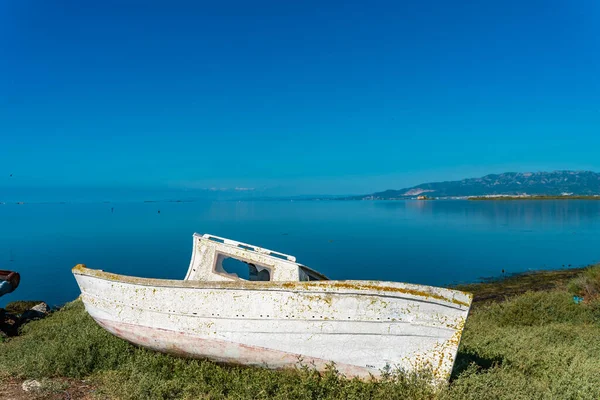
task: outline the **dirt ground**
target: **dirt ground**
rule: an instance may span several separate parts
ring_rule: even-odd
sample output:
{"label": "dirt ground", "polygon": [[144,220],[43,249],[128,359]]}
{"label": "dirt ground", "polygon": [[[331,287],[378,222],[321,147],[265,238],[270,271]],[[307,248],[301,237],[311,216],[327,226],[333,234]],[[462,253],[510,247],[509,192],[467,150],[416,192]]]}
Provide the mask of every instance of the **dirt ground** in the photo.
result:
{"label": "dirt ground", "polygon": [[32,390],[27,392],[22,389],[23,380],[10,379],[5,381],[0,381],[0,400],[53,400],[93,400],[102,399],[102,396],[95,395],[95,388],[84,381],[71,379],[72,380],[62,379],[48,380],[42,381],[42,387],[36,390]]}
{"label": "dirt ground", "polygon": [[585,268],[568,268],[570,269],[542,271],[534,271],[501,277],[497,279],[490,279],[477,283],[457,285],[454,288],[472,293],[474,294],[473,307],[484,305],[493,302],[500,302],[529,291],[547,291],[557,289],[565,289],[570,281],[582,272]]}

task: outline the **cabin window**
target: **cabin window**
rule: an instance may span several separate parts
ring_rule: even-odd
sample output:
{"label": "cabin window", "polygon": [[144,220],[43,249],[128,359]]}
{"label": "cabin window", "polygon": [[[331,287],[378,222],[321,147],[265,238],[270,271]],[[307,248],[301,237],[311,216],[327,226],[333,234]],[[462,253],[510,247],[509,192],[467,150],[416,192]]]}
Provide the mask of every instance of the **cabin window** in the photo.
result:
{"label": "cabin window", "polygon": [[300,281],[315,281],[324,280],[324,277],[320,276],[319,276],[312,271],[306,268],[300,267],[299,270],[299,275]]}
{"label": "cabin window", "polygon": [[249,269],[249,280],[252,281],[270,281],[270,273],[269,269],[249,263],[248,265]]}
{"label": "cabin window", "polygon": [[221,255],[217,258],[217,263],[215,267],[215,272],[223,274],[227,274],[240,279],[252,281],[271,281],[271,272],[269,268],[260,265]]}

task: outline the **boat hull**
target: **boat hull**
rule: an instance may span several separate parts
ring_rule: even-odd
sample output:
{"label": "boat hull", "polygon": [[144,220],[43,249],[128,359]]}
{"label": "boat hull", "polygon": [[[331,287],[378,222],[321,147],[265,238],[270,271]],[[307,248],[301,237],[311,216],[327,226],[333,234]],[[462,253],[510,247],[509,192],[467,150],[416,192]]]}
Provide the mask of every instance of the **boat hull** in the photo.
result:
{"label": "boat hull", "polygon": [[[321,371],[327,368],[331,361],[317,358],[304,356],[294,353],[279,351],[263,347],[247,345],[222,340],[206,338],[166,329],[135,325],[98,318],[94,320],[106,330],[116,336],[135,344],[157,351],[184,357],[205,358],[222,363],[265,367],[273,369],[280,369],[294,365],[310,365]],[[366,378],[372,374],[368,369],[346,364],[335,364],[336,369],[341,373],[348,376],[356,376]]]}
{"label": "boat hull", "polygon": [[127,277],[76,267],[75,276],[82,292],[82,299],[89,314],[104,328],[115,335],[132,343],[159,351],[229,363],[279,368],[305,364],[322,370],[333,362],[339,371],[349,377],[379,377],[387,367],[413,371],[429,368],[440,382],[449,378],[471,301],[470,294],[444,289],[385,282],[359,281],[292,282],[280,283],[264,282],[224,283],[157,280]]}

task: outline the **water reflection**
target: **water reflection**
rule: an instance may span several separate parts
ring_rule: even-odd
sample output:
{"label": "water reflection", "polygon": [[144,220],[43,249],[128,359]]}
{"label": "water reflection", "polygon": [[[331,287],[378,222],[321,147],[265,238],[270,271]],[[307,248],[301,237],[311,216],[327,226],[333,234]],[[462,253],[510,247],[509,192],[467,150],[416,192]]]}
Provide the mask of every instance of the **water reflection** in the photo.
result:
{"label": "water reflection", "polygon": [[515,224],[520,225],[541,227],[546,225],[579,227],[591,224],[595,225],[600,222],[600,201],[574,200],[549,200],[537,201],[533,200],[513,201],[468,201],[444,200],[426,201],[408,200],[406,201],[391,201],[373,202],[376,208],[397,213],[405,211],[421,218],[438,218],[443,217],[453,221],[467,220],[471,223],[487,223],[506,226]]}

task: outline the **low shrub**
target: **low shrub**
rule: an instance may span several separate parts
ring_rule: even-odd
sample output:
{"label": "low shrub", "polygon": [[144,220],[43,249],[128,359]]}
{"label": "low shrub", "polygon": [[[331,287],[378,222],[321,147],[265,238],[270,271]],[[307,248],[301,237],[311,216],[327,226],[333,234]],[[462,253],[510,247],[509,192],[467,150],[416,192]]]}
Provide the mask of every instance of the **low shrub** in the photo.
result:
{"label": "low shrub", "polygon": [[587,303],[591,302],[598,301],[600,297],[600,264],[586,269],[577,277],[572,280],[569,284],[568,289],[571,294],[584,298]]}

